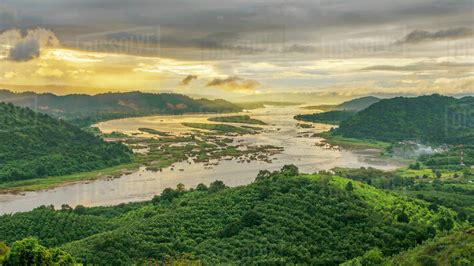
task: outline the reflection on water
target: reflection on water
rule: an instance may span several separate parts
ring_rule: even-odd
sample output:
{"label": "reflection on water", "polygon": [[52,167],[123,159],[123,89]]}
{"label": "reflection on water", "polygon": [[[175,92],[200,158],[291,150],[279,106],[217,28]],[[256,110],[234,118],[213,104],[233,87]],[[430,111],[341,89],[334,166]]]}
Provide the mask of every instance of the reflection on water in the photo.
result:
{"label": "reflection on water", "polygon": [[[287,164],[296,164],[302,172],[310,173],[320,170],[326,170],[337,166],[346,167],[374,167],[382,169],[392,169],[402,166],[397,163],[385,161],[377,157],[377,152],[368,150],[356,152],[345,150],[332,150],[314,145],[321,142],[320,138],[308,137],[313,133],[328,130],[330,126],[319,124],[313,129],[300,129],[296,127],[296,121],[292,119],[295,114],[305,112],[297,107],[268,107],[252,111],[248,114],[269,124],[262,134],[236,137],[235,141],[252,144],[281,146],[285,149],[283,153],[275,156],[273,163],[260,162],[240,163],[235,160],[224,160],[210,169],[206,167],[202,163],[190,164],[184,162],[175,164],[174,170],[165,169],[161,172],[152,172],[142,168],[138,171],[115,179],[104,179],[77,183],[44,191],[28,192],[21,195],[6,194],[0,195],[0,214],[30,210],[38,206],[52,204],[59,208],[62,204],[91,206],[110,205],[133,201],[146,200],[150,199],[167,187],[174,187],[179,183],[183,183],[188,187],[194,187],[200,183],[208,184],[215,180],[221,180],[230,186],[243,185],[253,181],[258,171],[263,169],[276,170]],[[96,125],[104,132],[119,131],[129,133],[138,132],[138,128],[145,127],[169,132],[182,133],[191,130],[181,125],[182,122],[205,122],[209,115],[184,115],[182,116],[159,116],[123,119],[105,122]]]}

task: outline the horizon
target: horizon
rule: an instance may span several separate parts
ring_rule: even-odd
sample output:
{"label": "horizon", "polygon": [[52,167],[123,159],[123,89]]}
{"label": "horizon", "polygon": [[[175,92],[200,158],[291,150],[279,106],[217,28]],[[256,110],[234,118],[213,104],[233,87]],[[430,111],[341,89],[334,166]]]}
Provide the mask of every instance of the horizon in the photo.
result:
{"label": "horizon", "polygon": [[[340,104],[354,100],[372,97],[382,99],[389,99],[399,97],[414,98],[422,96],[427,96],[438,95],[456,98],[473,97],[473,95],[467,94],[443,94],[437,93],[415,94],[371,94],[355,96],[342,97],[338,96],[338,100],[328,101],[324,101],[324,99],[335,99],[324,93],[316,92],[294,92],[272,93],[265,93],[256,96],[268,97],[272,95],[279,95],[279,99],[274,99],[266,100],[258,99],[252,100],[243,96],[238,98],[212,97],[205,95],[180,93],[171,91],[157,91],[159,92],[134,90],[126,91],[107,91],[92,93],[76,92],[74,93],[58,94],[53,91],[45,91],[23,90],[15,90],[4,88],[0,84],[0,92],[8,92],[16,94],[30,94],[43,95],[48,94],[60,97],[77,95],[78,96],[88,96],[92,97],[100,95],[113,94],[141,93],[160,94],[174,94],[183,95],[195,99],[203,99],[218,100],[220,99],[235,103],[267,102],[284,103],[291,103],[305,105],[312,104],[316,105],[323,104]],[[309,96],[309,95],[322,96],[321,99],[315,98],[311,98],[308,100],[302,100],[286,101],[281,97],[285,97],[282,95]]]}

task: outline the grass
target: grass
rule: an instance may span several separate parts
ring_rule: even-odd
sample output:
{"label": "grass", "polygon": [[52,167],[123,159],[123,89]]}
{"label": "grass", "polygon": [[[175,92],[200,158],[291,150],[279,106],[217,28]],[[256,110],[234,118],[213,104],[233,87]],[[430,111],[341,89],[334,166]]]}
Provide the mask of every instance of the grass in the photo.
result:
{"label": "grass", "polygon": [[139,131],[144,132],[150,134],[161,136],[170,136],[170,134],[166,132],[159,131],[154,129],[148,128],[138,128]]}
{"label": "grass", "polygon": [[[396,174],[402,177],[421,177],[425,176],[431,178],[435,178],[435,175],[432,169],[428,168],[420,169],[420,170],[404,168],[401,168],[396,170]],[[464,175],[462,171],[454,171],[447,169],[438,169],[441,173],[441,178],[453,178],[454,175],[460,176]]]}
{"label": "grass", "polygon": [[208,119],[209,121],[216,122],[236,123],[248,124],[263,125],[267,125],[266,123],[260,120],[251,118],[247,115],[242,115],[240,116],[235,116],[217,117],[213,117]]}
{"label": "grass", "polygon": [[114,131],[115,132],[107,133],[103,133],[101,136],[104,138],[127,138],[128,136],[128,135],[123,133]]}
{"label": "grass", "polygon": [[345,148],[360,149],[368,149],[370,148],[375,149],[385,149],[389,147],[391,143],[379,141],[367,139],[363,139],[349,138],[338,135],[335,135],[328,131],[324,132],[318,134],[318,136],[324,138],[327,144],[340,146]]}

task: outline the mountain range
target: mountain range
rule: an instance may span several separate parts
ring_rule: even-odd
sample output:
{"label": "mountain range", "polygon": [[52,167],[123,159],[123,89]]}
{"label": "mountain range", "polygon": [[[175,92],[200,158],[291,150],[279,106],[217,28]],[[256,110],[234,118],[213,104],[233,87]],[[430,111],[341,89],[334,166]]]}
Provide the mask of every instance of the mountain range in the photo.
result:
{"label": "mountain range", "polygon": [[99,121],[117,118],[158,114],[178,114],[198,112],[203,113],[239,112],[242,108],[224,100],[218,99],[214,100],[200,99],[194,99],[184,95],[167,93],[158,94],[137,92],[117,93],[108,93],[93,95],[77,94],[73,94],[61,96],[49,93],[40,94],[32,92],[27,92],[17,93],[6,90],[0,90],[0,102],[8,102],[18,106],[27,107],[40,112],[49,114],[54,117],[64,119],[74,124],[81,126],[86,126]]}

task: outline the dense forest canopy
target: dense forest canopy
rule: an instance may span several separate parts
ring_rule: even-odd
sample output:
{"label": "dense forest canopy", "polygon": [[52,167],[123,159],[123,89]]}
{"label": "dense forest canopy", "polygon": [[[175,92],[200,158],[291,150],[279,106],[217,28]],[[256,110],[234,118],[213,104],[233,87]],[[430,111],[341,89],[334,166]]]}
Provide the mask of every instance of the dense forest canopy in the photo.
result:
{"label": "dense forest canopy", "polygon": [[427,203],[420,200],[401,197],[349,179],[324,174],[306,175],[300,174],[295,166],[285,166],[279,172],[260,171],[255,182],[249,185],[235,188],[228,188],[219,180],[207,186],[202,184],[192,191],[179,184],[176,189],[166,189],[150,202],[127,204],[110,207],[86,208],[79,206],[73,209],[66,205],[56,211],[49,207],[42,207],[30,212],[0,216],[0,237],[8,244],[28,236],[33,236],[49,247],[59,247],[74,256],[78,262],[97,264],[125,264],[182,261],[208,264],[227,263],[238,264],[261,263],[290,263],[335,265],[363,255],[376,248],[383,257],[397,254],[401,251],[414,246],[442,232],[451,230],[459,226],[454,212],[441,206],[435,210],[430,210]]}
{"label": "dense forest canopy", "polygon": [[411,140],[428,143],[443,144],[441,143],[456,144],[465,144],[474,143],[474,97],[467,97],[460,99],[435,94],[430,96],[423,96],[411,98],[403,97],[382,100],[357,113],[357,114],[342,122],[339,127],[334,133],[349,137],[357,138],[374,139],[391,142]]}
{"label": "dense forest canopy", "polygon": [[34,112],[27,108],[17,107],[11,104],[0,103],[0,182],[62,175],[92,170],[112,166],[130,161],[131,153],[125,146],[117,143],[107,143],[97,137],[61,120],[57,120],[45,114]]}
{"label": "dense forest canopy", "polygon": [[62,96],[58,96],[50,93],[39,94],[31,92],[17,93],[5,90],[0,91],[0,101],[13,103],[18,106],[27,107],[56,117],[65,119],[72,123],[81,126],[89,125],[95,122],[109,119],[156,114],[180,114],[190,112],[237,112],[242,110],[240,107],[224,100],[219,99],[215,100],[201,99],[197,100],[181,94],[165,93],[158,94],[138,92],[116,93],[107,93],[90,96],[92,95],[75,94]]}

